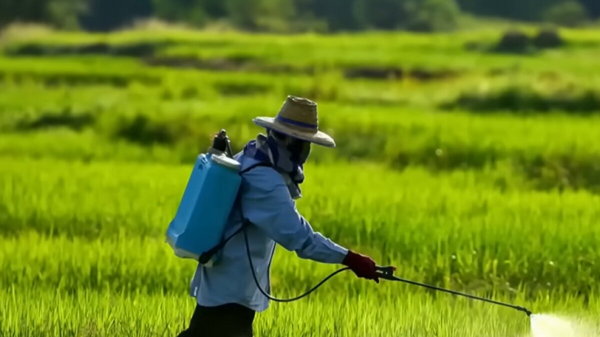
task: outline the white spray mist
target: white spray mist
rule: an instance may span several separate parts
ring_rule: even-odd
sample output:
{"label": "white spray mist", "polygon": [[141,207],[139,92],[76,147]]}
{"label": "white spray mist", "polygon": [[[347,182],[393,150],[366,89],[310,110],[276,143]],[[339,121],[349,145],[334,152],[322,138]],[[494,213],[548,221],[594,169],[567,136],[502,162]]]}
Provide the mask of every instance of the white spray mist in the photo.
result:
{"label": "white spray mist", "polygon": [[533,314],[531,317],[531,322],[532,336],[535,337],[600,337],[598,333],[587,327],[581,322],[571,319],[554,315],[542,314]]}

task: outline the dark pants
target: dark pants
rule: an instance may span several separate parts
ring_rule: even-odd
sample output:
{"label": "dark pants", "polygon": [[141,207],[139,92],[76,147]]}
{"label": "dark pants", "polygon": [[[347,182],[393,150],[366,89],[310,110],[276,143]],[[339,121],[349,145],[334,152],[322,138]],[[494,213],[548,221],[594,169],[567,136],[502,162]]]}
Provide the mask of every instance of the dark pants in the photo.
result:
{"label": "dark pants", "polygon": [[221,306],[211,307],[206,307],[197,305],[190,322],[189,328],[180,333],[177,337],[253,337],[252,327],[255,311],[238,304],[226,304]]}

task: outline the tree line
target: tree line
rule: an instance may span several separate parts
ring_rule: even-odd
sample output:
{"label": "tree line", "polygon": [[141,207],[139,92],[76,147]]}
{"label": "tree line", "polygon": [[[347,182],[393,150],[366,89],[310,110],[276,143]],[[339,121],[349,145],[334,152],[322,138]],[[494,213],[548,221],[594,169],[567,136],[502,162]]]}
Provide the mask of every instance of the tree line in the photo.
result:
{"label": "tree line", "polygon": [[428,31],[440,31],[454,29],[462,13],[485,16],[530,21],[543,21],[572,26],[585,23],[600,16],[600,1],[595,0],[387,0],[0,0],[0,28],[14,22],[33,22],[42,23],[65,29],[82,29],[94,31],[107,31],[130,25],[137,20],[151,17],[201,27],[218,21],[244,30],[285,32],[306,31],[349,31],[369,29]]}

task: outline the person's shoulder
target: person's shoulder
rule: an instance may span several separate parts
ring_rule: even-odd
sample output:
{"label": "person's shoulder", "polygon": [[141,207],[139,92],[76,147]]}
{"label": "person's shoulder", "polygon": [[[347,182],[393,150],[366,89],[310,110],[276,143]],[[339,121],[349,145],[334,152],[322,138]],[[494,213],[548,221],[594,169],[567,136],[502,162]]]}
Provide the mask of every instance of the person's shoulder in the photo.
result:
{"label": "person's shoulder", "polygon": [[285,182],[282,176],[271,166],[265,165],[253,159],[250,158],[242,161],[241,170],[240,170],[242,177],[246,183],[253,187],[266,191],[271,191],[281,187],[285,187]]}

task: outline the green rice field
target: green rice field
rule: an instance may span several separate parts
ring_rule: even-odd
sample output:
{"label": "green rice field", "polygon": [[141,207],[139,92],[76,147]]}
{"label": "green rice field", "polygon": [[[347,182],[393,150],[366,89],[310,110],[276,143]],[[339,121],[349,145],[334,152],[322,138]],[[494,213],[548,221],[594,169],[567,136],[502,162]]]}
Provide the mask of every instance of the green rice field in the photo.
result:
{"label": "green rice field", "polygon": [[[186,326],[196,303],[187,293],[195,262],[176,258],[163,237],[181,197],[195,157],[207,149],[212,134],[226,127],[236,151],[262,130],[251,123],[253,116],[274,116],[287,94],[310,97],[319,103],[320,127],[336,138],[337,149],[313,148],[298,208],[317,230],[345,246],[370,255],[383,265],[395,265],[401,277],[524,306],[535,312],[561,315],[588,327],[576,337],[600,337],[600,61],[600,34],[596,29],[561,30],[564,45],[552,48],[534,48],[525,53],[498,52],[494,48],[502,32],[491,27],[445,34],[373,33],[324,35],[277,35],[171,29],[119,31],[107,35],[24,29],[0,34],[0,332],[0,336],[174,336]],[[355,336],[530,337],[530,320],[521,312],[388,281],[378,284],[359,279],[349,272],[339,275],[307,299],[289,304],[274,303],[254,321],[256,336],[350,337]],[[279,246],[272,269],[273,295],[289,298],[302,292],[339,267],[302,260]],[[525,26],[524,30],[533,37],[538,29]]]}

